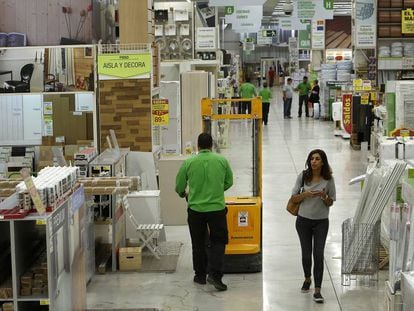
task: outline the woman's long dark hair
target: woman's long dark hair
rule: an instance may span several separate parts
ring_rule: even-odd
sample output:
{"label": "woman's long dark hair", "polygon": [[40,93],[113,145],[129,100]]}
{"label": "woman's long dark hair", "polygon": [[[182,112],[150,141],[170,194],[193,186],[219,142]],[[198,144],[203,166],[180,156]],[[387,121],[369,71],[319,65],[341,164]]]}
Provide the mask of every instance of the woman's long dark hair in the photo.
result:
{"label": "woman's long dark hair", "polygon": [[313,149],[309,154],[306,161],[305,166],[305,173],[304,171],[305,177],[305,181],[309,183],[312,179],[313,175],[311,164],[311,159],[314,154],[319,154],[323,163],[321,170],[321,176],[326,180],[330,180],[332,177],[332,173],[331,168],[328,161],[326,153],[323,150],[319,149]]}

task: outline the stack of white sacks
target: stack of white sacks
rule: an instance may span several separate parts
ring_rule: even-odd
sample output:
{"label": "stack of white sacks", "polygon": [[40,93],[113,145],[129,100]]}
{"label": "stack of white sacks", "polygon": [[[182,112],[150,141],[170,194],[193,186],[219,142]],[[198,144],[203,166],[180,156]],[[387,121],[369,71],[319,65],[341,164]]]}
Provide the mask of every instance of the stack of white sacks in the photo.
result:
{"label": "stack of white sacks", "polygon": [[379,156],[380,164],[384,165],[385,161],[390,160],[398,159],[405,160],[414,160],[414,137],[401,137],[397,138],[391,137],[382,137],[379,147]]}

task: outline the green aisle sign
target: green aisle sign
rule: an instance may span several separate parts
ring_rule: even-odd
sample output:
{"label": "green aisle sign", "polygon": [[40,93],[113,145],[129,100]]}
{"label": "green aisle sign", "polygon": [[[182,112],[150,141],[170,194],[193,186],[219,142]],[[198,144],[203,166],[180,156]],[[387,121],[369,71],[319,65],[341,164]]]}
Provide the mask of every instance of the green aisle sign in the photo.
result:
{"label": "green aisle sign", "polygon": [[234,6],[225,6],[225,15],[232,15],[234,12]]}
{"label": "green aisle sign", "polygon": [[111,76],[122,78],[126,78],[143,75],[151,73],[152,61],[150,53],[145,53],[141,54],[104,54],[98,56],[98,74],[106,75]]}
{"label": "green aisle sign", "polygon": [[328,10],[333,10],[333,4],[334,0],[324,0],[324,8]]}
{"label": "green aisle sign", "polygon": [[309,30],[299,30],[299,49],[311,49],[311,34]]}

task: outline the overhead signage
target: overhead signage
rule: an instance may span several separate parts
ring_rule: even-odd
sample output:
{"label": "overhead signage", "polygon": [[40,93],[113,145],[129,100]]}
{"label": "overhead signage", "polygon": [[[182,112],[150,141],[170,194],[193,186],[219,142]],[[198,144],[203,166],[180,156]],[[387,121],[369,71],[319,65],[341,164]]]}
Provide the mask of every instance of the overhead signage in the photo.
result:
{"label": "overhead signage", "polygon": [[299,30],[299,36],[298,34],[299,40],[299,49],[311,49],[311,35],[310,30]]}
{"label": "overhead signage", "polygon": [[99,77],[105,79],[130,78],[148,78],[150,75],[152,67],[152,57],[150,53],[143,53],[141,54],[108,54],[98,55],[98,74],[101,76]]}
{"label": "overhead signage", "polygon": [[225,0],[227,1],[219,0],[209,0],[209,5],[210,7],[215,6],[226,6],[247,5],[263,6],[263,4],[267,1],[265,0]]}
{"label": "overhead signage", "polygon": [[267,30],[261,30],[257,32],[257,45],[271,45],[274,38],[265,36],[266,35],[266,31],[269,31]]}
{"label": "overhead signage", "polygon": [[254,51],[255,47],[254,43],[253,38],[245,38],[245,41],[243,43],[243,51],[248,52]]}
{"label": "overhead signage", "polygon": [[414,11],[410,8],[405,9],[407,10],[402,10],[401,13],[401,19],[402,33],[405,34],[414,34]]}
{"label": "overhead signage", "polygon": [[277,31],[275,30],[262,30],[262,33],[263,37],[275,37],[277,35]]}
{"label": "overhead signage", "polygon": [[249,33],[258,31],[261,27],[261,22],[263,15],[263,6],[234,6],[234,13],[225,15],[225,23],[232,23],[232,29],[238,32],[247,32]]}
{"label": "overhead signage", "polygon": [[312,23],[312,36],[311,45],[313,50],[324,50],[325,48],[325,20],[313,20]]}
{"label": "overhead signage", "polygon": [[278,19],[279,23],[279,27],[284,30],[305,30],[310,22],[309,20],[300,20],[295,18],[287,17],[279,17]]}
{"label": "overhead signage", "polygon": [[215,50],[216,48],[216,28],[214,27],[200,27],[196,28],[196,49],[199,50]]}
{"label": "overhead signage", "polygon": [[152,102],[152,124],[155,126],[164,126],[169,124],[169,104],[168,99],[153,99]]}
{"label": "overhead signage", "polygon": [[342,97],[342,104],[343,102],[342,109],[342,119],[344,130],[349,134],[351,134],[352,128],[352,120],[351,116],[352,108],[352,94],[344,94]]}
{"label": "overhead signage", "polygon": [[377,29],[376,20],[376,15],[377,17],[376,8],[376,0],[356,0],[355,9],[355,46],[358,48],[376,48],[376,27]]}
{"label": "overhead signage", "polygon": [[312,20],[321,19],[333,19],[333,0],[298,0],[293,2],[294,8],[293,16],[292,17],[300,19],[308,19]]}

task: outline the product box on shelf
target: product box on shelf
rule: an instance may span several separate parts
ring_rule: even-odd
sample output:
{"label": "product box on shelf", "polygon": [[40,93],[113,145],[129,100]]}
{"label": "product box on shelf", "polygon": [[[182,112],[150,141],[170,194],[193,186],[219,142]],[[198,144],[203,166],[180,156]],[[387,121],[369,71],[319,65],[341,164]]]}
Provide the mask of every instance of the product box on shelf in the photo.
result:
{"label": "product box on shelf", "polygon": [[119,248],[119,267],[120,271],[133,271],[140,270],[142,261],[141,258],[141,247],[127,247],[123,248]]}

